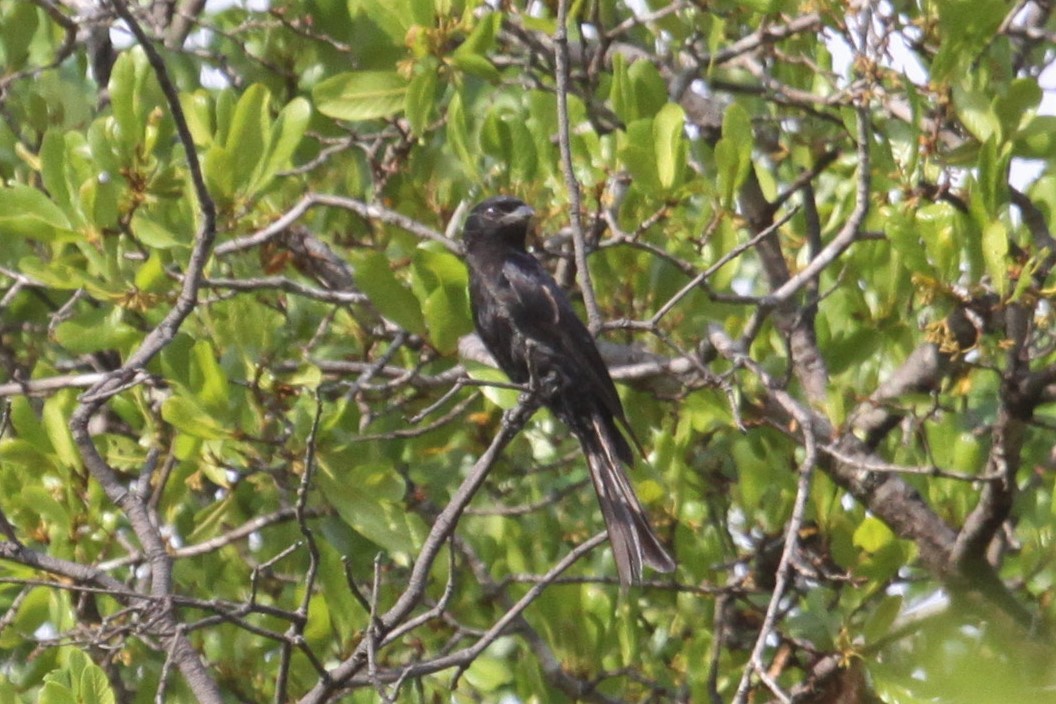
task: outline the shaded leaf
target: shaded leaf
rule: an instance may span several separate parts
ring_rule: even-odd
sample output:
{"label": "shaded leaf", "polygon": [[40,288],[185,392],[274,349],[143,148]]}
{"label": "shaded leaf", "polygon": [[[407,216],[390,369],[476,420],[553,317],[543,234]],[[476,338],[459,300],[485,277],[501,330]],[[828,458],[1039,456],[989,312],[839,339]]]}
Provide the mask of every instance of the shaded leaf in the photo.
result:
{"label": "shaded leaf", "polygon": [[428,69],[418,73],[410,82],[405,97],[404,112],[415,135],[421,136],[430,122],[436,114],[436,105],[438,81],[435,70]]}
{"label": "shaded leaf", "polygon": [[196,402],[181,395],[174,395],[164,401],[161,408],[161,414],[163,419],[178,429],[196,438],[207,440],[220,440],[230,436],[230,431],[220,423],[203,407]]}
{"label": "shaded leaf", "polygon": [[680,182],[685,163],[684,122],[684,111],[677,103],[667,103],[657,114],[653,122],[654,144],[656,155],[657,172],[661,186],[666,189],[674,187]]}
{"label": "shaded leaf", "polygon": [[982,248],[983,256],[987,271],[991,278],[994,286],[1002,297],[1008,292],[1008,267],[1007,257],[1009,249],[1009,233],[1007,228],[1001,221],[994,221],[983,230]]}
{"label": "shaded leaf", "polygon": [[370,251],[361,254],[352,262],[357,286],[370,297],[381,313],[408,331],[424,334],[425,330],[422,314],[418,300],[410,290],[398,280],[390,267],[388,259],[380,252]]}
{"label": "shaded leaf", "polygon": [[339,74],[321,82],[313,89],[313,98],[318,109],[327,116],[342,120],[357,121],[388,117],[399,112],[403,109],[408,82],[393,71],[360,71]]}
{"label": "shaded leaf", "polygon": [[77,235],[70,228],[70,224],[64,213],[42,192],[32,187],[16,183],[4,188],[0,188],[0,235],[23,237],[47,242],[54,241],[73,241]]}

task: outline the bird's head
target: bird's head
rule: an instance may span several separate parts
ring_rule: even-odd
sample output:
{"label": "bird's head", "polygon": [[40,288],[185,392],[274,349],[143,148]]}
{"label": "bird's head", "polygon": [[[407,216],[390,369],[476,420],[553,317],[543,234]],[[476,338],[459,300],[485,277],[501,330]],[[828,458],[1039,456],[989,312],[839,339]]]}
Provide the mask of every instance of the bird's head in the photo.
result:
{"label": "bird's head", "polygon": [[523,250],[534,210],[521,200],[510,196],[497,196],[485,200],[473,207],[466,221],[463,236],[467,250],[471,252],[481,247],[500,245]]}

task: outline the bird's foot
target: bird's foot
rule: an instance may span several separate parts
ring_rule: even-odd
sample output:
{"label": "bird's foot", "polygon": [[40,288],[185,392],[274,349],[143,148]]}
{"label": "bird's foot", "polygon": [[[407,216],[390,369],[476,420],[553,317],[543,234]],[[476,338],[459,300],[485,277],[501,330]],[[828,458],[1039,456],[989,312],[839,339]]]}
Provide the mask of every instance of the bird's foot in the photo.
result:
{"label": "bird's foot", "polygon": [[504,431],[508,433],[516,433],[540,405],[540,403],[537,395],[530,392],[525,392],[519,396],[518,404],[514,407],[505,411],[502,415],[501,422]]}
{"label": "bird's foot", "polygon": [[561,378],[556,370],[553,370],[540,379],[537,379],[537,387],[535,390],[543,399],[551,398],[560,392],[562,387]]}

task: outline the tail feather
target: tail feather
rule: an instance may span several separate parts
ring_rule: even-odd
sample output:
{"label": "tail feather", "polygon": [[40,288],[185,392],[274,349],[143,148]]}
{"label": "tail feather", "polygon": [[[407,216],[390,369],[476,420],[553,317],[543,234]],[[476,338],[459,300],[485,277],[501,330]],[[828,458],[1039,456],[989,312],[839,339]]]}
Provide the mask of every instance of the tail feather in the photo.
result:
{"label": "tail feather", "polygon": [[579,435],[605,522],[621,582],[624,586],[641,583],[643,563],[660,572],[672,572],[676,565],[656,536],[621,464],[623,454],[621,446],[613,438],[613,433],[622,440],[615,428],[609,429],[602,418],[595,416],[592,429]]}

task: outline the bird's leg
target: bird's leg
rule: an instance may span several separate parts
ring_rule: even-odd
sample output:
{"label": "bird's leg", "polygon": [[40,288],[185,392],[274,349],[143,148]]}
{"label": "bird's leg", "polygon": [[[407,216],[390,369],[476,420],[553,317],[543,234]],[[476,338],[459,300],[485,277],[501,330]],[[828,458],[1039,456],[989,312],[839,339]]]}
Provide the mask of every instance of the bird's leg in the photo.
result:
{"label": "bird's leg", "polygon": [[524,346],[526,364],[528,368],[528,382],[527,387],[520,395],[517,406],[508,410],[503,414],[502,421],[503,425],[508,431],[519,429],[541,404],[542,400],[540,393],[538,374],[535,362],[535,351],[537,347],[534,342],[517,334],[515,340]]}
{"label": "bird's leg", "polygon": [[521,394],[518,405],[505,411],[502,415],[501,422],[504,429],[510,433],[517,433],[537,408],[539,404],[537,400],[528,394]]}
{"label": "bird's leg", "polygon": [[534,394],[540,389],[538,370],[536,363],[536,352],[538,348],[537,344],[532,340],[527,338],[523,338],[523,342],[525,349],[525,359],[528,370],[529,377],[528,382],[528,394]]}
{"label": "bird's leg", "polygon": [[540,347],[535,341],[525,338],[524,342],[526,362],[529,374],[528,389],[527,394],[542,400],[553,397],[560,389],[560,380],[556,369],[552,369],[544,375],[539,369],[538,362]]}

